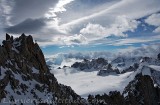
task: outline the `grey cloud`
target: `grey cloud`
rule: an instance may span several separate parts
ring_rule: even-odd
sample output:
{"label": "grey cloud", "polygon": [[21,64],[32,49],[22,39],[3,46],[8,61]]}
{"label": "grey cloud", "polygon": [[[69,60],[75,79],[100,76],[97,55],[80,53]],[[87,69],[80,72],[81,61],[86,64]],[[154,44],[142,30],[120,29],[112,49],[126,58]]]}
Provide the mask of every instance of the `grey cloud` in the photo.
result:
{"label": "grey cloud", "polygon": [[39,18],[44,16],[44,15],[48,10],[48,9],[52,7],[53,9],[55,5],[58,1],[59,0],[12,0],[14,1],[10,1],[15,5],[13,5],[12,10],[10,15],[12,16],[10,21],[14,24],[16,24],[25,20],[28,18]]}
{"label": "grey cloud", "polygon": [[77,39],[73,39],[72,41],[71,39],[71,42],[79,44],[80,43],[82,43],[82,41]]}
{"label": "grey cloud", "polygon": [[52,40],[48,39],[50,38],[44,39],[36,37],[34,38],[39,42],[48,42]]}
{"label": "grey cloud", "polygon": [[27,33],[34,32],[40,30],[44,25],[45,27],[45,20],[41,18],[42,19],[27,19],[24,21],[16,25],[9,27],[5,28],[5,31],[11,33],[18,34],[23,33]]}

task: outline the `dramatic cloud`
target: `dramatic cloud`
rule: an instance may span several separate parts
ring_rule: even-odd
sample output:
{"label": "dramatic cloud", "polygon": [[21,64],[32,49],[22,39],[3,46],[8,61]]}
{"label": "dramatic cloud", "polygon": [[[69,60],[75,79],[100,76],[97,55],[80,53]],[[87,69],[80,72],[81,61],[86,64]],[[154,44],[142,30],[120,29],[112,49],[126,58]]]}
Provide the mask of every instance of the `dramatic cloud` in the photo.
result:
{"label": "dramatic cloud", "polygon": [[39,31],[44,25],[45,27],[45,24],[44,19],[26,19],[26,20],[16,25],[8,27],[9,28],[5,28],[6,32],[18,34],[19,33],[31,33],[37,31]]}
{"label": "dramatic cloud", "polygon": [[[116,46],[125,44],[131,45],[142,42],[151,42],[151,39],[142,39],[143,35],[136,32],[143,30],[139,27],[143,24],[143,19],[148,18],[144,21],[148,24],[156,27],[153,33],[149,31],[150,26],[146,26],[146,30],[142,29],[150,34],[145,37],[151,38],[151,35],[154,35],[160,32],[159,14],[160,8],[159,3],[160,5],[160,0],[152,0],[154,1],[148,0],[0,0],[0,14],[1,12],[0,20],[1,18],[0,25],[0,33],[3,34],[6,32],[13,34],[19,34],[23,33],[32,34],[35,39],[39,42],[41,46],[54,45],[84,45],[84,44],[88,45],[95,44],[112,45]],[[136,38],[133,37],[135,34]],[[153,41],[158,40],[157,38]]]}
{"label": "dramatic cloud", "polygon": [[27,19],[27,18],[31,18],[35,19],[43,17],[46,12],[47,12],[50,7],[54,7],[58,1],[59,0],[15,0],[11,1],[13,4],[12,9],[10,13],[11,17],[10,21],[14,24],[18,24],[16,23],[21,22]]}
{"label": "dramatic cloud", "polygon": [[28,33],[32,34],[33,32],[38,34],[41,32],[38,30],[44,26],[45,26],[44,15],[47,12],[50,7],[54,7],[58,1],[59,0],[26,0],[1,0],[0,3],[0,9],[2,17],[1,16],[3,23],[3,29],[5,29],[5,33],[7,30],[7,32],[21,34],[22,32],[24,33]]}

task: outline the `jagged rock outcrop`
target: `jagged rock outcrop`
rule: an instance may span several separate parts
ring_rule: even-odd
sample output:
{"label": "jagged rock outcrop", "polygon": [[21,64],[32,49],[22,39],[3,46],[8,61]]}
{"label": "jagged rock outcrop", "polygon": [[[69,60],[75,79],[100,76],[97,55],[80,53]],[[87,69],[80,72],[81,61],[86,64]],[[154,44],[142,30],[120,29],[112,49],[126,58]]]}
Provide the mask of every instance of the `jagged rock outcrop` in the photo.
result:
{"label": "jagged rock outcrop", "polygon": [[3,45],[1,46],[0,47],[0,102],[4,104],[4,102],[10,102],[6,104],[16,104],[18,105],[23,104],[25,105],[25,99],[30,99],[29,104],[42,104],[68,105],[75,105],[80,104],[78,105],[83,105],[84,103],[79,95],[76,94],[70,87],[59,84],[53,74],[51,74],[46,64],[43,53],[37,43],[34,43],[33,39],[31,35],[27,36],[24,34],[17,38],[13,39],[13,36],[6,34],[6,40],[3,41]]}
{"label": "jagged rock outcrop", "polygon": [[104,68],[108,63],[108,61],[102,58],[97,58],[99,59],[92,59],[91,61],[86,59],[83,60],[85,61],[79,62],[75,62],[71,67],[80,69],[81,70],[90,70],[88,69],[98,70]]}
{"label": "jagged rock outcrop", "polygon": [[111,64],[109,63],[108,62],[108,61],[103,58],[97,58],[99,59],[95,59],[89,60],[85,59],[81,62],[76,62],[72,65],[70,66],[73,68],[74,68],[87,71],[95,71],[93,70],[98,71],[97,75],[100,76],[104,76],[110,74],[119,74],[120,73],[118,69],[119,68],[113,68]]}
{"label": "jagged rock outcrop", "polygon": [[129,68],[131,65],[132,67],[134,63],[139,63],[139,61],[143,58],[141,57],[129,57],[122,56],[118,57],[111,61],[111,64],[120,69],[120,71],[122,71]]}
{"label": "jagged rock outcrop", "polygon": [[134,63],[133,66],[130,66],[122,71],[121,74],[124,73],[128,72],[135,71],[138,69],[139,65],[138,63]]}
{"label": "jagged rock outcrop", "polygon": [[131,81],[127,87],[125,89],[123,93],[126,97],[125,96],[125,101],[126,105],[130,104],[131,105],[159,105],[160,103],[160,87],[159,89],[156,85],[155,87],[153,81],[150,76],[146,75],[143,76],[142,74],[138,74],[133,81]]}
{"label": "jagged rock outcrop", "polygon": [[113,69],[111,64],[109,63],[105,69],[100,69],[97,74],[99,76],[106,76],[112,74],[112,75],[119,74],[120,74],[119,70],[116,68],[117,69]]}

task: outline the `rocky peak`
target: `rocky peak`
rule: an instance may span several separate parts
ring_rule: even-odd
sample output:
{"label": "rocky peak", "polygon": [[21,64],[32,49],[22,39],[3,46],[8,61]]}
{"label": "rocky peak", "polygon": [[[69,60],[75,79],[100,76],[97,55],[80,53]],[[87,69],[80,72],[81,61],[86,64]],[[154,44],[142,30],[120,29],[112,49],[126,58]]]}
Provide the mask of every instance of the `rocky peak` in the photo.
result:
{"label": "rocky peak", "polygon": [[[6,40],[3,41],[3,45],[1,46],[0,47],[0,93],[0,100],[2,104],[4,100],[12,102],[10,103],[12,104],[16,104],[14,103],[16,99],[23,100],[26,98],[29,99],[33,99],[37,101],[35,102],[30,104],[37,104],[39,103],[35,103],[38,101],[39,102],[44,101],[44,100],[49,98],[50,103],[45,103],[45,105],[50,104],[54,104],[60,99],[63,100],[68,100],[72,102],[66,104],[72,105],[70,104],[75,105],[72,103],[75,99],[76,101],[81,100],[81,97],[76,94],[70,87],[59,84],[53,74],[51,74],[46,64],[43,53],[37,43],[34,43],[33,39],[31,35],[27,36],[23,34],[19,37],[14,39],[13,37],[8,34],[6,34]],[[55,104],[61,105],[66,105],[65,101],[63,104],[59,103]],[[18,102],[18,104],[23,104],[22,102]],[[81,103],[82,105],[85,103]]]}
{"label": "rocky peak", "polygon": [[102,76],[115,75],[120,74],[119,69],[117,68],[114,69],[110,63],[104,68],[99,70],[97,74],[98,76]]}
{"label": "rocky peak", "polygon": [[84,61],[80,62],[76,62],[70,67],[81,69],[79,70],[83,70],[87,69],[85,70],[89,69],[98,70],[105,67],[108,63],[108,61],[103,58],[96,58],[98,59],[94,59],[90,60],[84,59]]}
{"label": "rocky peak", "polygon": [[38,44],[33,42],[33,39],[31,35],[27,36],[24,34],[23,33],[20,37],[16,38],[13,41],[13,36],[11,36],[7,34],[6,35],[6,40],[3,41],[3,45],[5,49],[6,49],[9,54],[9,58],[14,58],[15,56],[17,61],[19,60],[20,62],[20,60],[17,56],[16,54],[20,54],[18,55],[24,58],[22,59],[29,62],[33,62],[31,64],[35,65],[33,66],[35,67],[40,70],[40,71],[46,73],[44,72],[48,72],[48,68],[47,68],[43,53],[42,52]]}

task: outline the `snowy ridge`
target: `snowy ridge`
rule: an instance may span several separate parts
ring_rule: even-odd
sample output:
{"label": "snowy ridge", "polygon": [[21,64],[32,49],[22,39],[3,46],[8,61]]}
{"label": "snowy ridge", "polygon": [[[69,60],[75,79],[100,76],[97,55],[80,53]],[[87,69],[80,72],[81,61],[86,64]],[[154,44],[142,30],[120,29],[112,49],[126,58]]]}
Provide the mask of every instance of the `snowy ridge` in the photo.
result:
{"label": "snowy ridge", "polygon": [[[27,80],[27,81],[23,78],[26,76],[18,73],[15,73],[10,70],[12,69],[7,68],[3,68],[1,65],[1,73],[2,73],[4,74],[0,76],[0,77],[2,80],[3,81],[6,75],[5,75],[9,70],[11,74],[12,74],[10,78],[14,79],[12,80],[19,82],[15,85],[21,84],[18,86],[14,86],[11,81],[7,84],[5,85],[7,85],[4,90],[6,95],[6,98],[3,100],[1,101],[7,104],[7,103],[12,100],[11,99],[15,100],[11,103],[14,103],[14,101],[19,104],[22,103],[25,105],[27,105],[29,104],[24,102],[28,99],[30,99],[30,101],[33,101],[33,104],[36,103],[49,100],[48,98],[53,99],[54,95],[52,92],[48,92],[47,89],[49,87],[45,87],[45,91],[44,89],[43,91],[37,90],[37,86],[41,87],[45,86],[43,84],[36,82],[38,81],[32,80]],[[38,99],[35,98],[38,97]],[[53,101],[52,103],[54,104]],[[14,97],[13,95],[14,93]]]}

